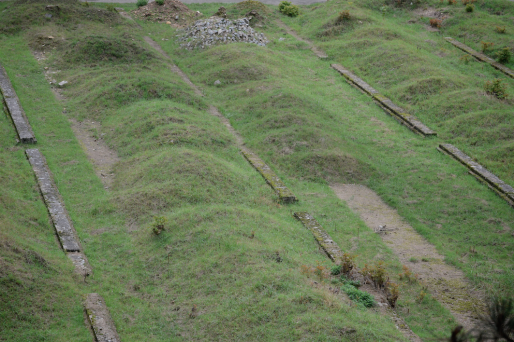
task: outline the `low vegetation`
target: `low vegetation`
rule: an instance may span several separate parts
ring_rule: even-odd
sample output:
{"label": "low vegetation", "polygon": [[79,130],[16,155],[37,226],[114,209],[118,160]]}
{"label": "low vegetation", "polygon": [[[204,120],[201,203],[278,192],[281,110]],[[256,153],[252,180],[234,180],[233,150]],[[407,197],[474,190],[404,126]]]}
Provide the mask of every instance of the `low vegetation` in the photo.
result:
{"label": "low vegetation", "polygon": [[[341,330],[354,329],[349,341],[406,341],[392,321],[372,307],[373,297],[357,288],[362,284],[350,276],[358,270],[386,296],[388,302],[421,339],[447,338],[457,324],[447,309],[441,306],[408,267],[404,268],[388,246],[328,188],[329,183],[360,183],[372,188],[445,256],[445,261],[461,269],[477,289],[492,294],[512,295],[512,260],[514,212],[503,200],[469,176],[466,169],[434,149],[439,141],[454,143],[512,185],[513,125],[509,98],[488,95],[483,83],[504,77],[491,67],[472,60],[458,61],[464,54],[443,40],[450,35],[480,51],[480,41],[495,43],[486,53],[494,57],[496,47],[510,46],[513,25],[508,18],[514,6],[501,1],[476,2],[473,13],[466,13],[465,4],[434,1],[399,1],[366,0],[358,3],[328,2],[302,7],[300,16],[282,15],[277,8],[252,1],[227,6],[227,16],[242,16],[252,9],[265,16],[260,28],[271,41],[266,48],[235,43],[196,51],[181,50],[174,40],[175,30],[168,25],[139,20],[142,30],[100,4],[63,3],[61,13],[45,20],[44,3],[0,3],[0,54],[0,62],[6,67],[35,131],[95,273],[85,282],[77,276],[56,242],[32,174],[7,118],[0,119],[0,158],[6,166],[0,172],[7,185],[0,190],[1,233],[0,238],[0,328],[7,340],[89,341],[91,337],[83,323],[81,295],[92,291],[104,295],[122,340],[341,340]],[[439,137],[428,141],[405,129],[311,53],[306,44],[296,40],[273,22],[278,18],[328,52],[331,62],[341,63],[439,133]],[[291,207],[277,203],[275,194],[240,154],[234,139],[219,120],[208,112],[208,104],[215,104],[253,150],[284,180],[301,201]],[[88,133],[104,142],[121,160],[113,167],[114,183],[106,190],[69,127],[68,119],[99,124]],[[335,266],[320,252],[311,234],[290,215],[291,211],[310,211],[346,254]],[[152,37],[206,94],[198,97],[158,53],[143,42],[143,34]],[[438,32],[427,31],[431,19],[421,19],[411,11],[429,6],[446,13]],[[56,101],[42,72],[46,66],[55,78],[68,81],[62,102]],[[208,16],[217,12],[219,4],[192,4],[187,7]],[[38,65],[29,47],[47,56]],[[505,94],[512,92],[512,80],[503,80]],[[335,280],[340,293],[330,290],[328,279]],[[348,305],[347,295],[363,305]],[[505,27],[505,33],[496,33],[494,27]],[[136,5],[123,4],[128,11]]]}

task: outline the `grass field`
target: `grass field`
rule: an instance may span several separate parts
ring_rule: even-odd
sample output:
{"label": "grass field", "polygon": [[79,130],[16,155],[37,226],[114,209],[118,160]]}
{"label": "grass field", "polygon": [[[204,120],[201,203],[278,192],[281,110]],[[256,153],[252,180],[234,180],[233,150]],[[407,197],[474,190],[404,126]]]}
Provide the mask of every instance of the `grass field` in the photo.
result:
{"label": "grass field", "polygon": [[[262,30],[272,42],[265,48],[242,43],[220,46],[204,51],[182,51],[174,40],[175,30],[163,24],[140,22],[142,29],[96,6],[62,5],[67,16],[46,21],[25,20],[42,16],[44,6],[0,3],[0,23],[14,23],[0,35],[0,62],[6,68],[37,137],[38,147],[47,159],[95,274],[86,283],[74,274],[68,259],[59,249],[32,174],[6,115],[0,119],[3,169],[1,196],[2,226],[0,256],[0,312],[10,319],[0,321],[1,337],[7,340],[91,340],[82,320],[81,295],[98,291],[105,299],[123,341],[199,340],[241,340],[396,341],[404,339],[390,318],[375,310],[358,307],[328,289],[330,281],[318,284],[301,272],[301,265],[332,267],[318,248],[310,232],[292,217],[292,211],[310,211],[344,251],[353,248],[359,265],[383,259],[393,280],[402,267],[390,249],[328,188],[331,182],[360,183],[372,188],[440,251],[449,263],[463,270],[475,287],[488,293],[511,294],[514,212],[503,200],[472,178],[462,166],[434,149],[438,142],[452,142],[513,185],[509,164],[511,140],[510,101],[500,101],[482,93],[482,81],[499,76],[491,67],[472,61],[465,65],[458,60],[461,55],[436,32],[427,32],[422,19],[408,26],[411,10],[389,8],[383,17],[377,3],[330,2],[302,8],[302,15],[293,19],[280,16],[273,6]],[[402,282],[398,312],[423,340],[445,337],[455,323],[449,312],[429,296],[421,304],[415,300],[422,285]],[[330,62],[340,62],[440,134],[436,139],[423,139],[401,126],[329,67]],[[71,130],[67,118],[100,122],[100,129],[90,134],[103,139],[122,159],[114,168],[115,182],[107,192]],[[240,154],[230,133],[207,110],[208,103],[216,105],[242,135],[247,145],[269,164],[301,201],[288,207],[277,203],[275,194]],[[145,34],[153,38],[207,95],[199,98],[142,39]],[[319,61],[303,43],[287,35],[273,21],[279,18],[328,52],[330,61]],[[330,37],[319,35],[343,8],[353,13],[352,26]],[[70,81],[63,91],[65,99],[57,102],[42,72],[45,66],[57,72],[56,79]],[[452,6],[454,24],[445,20],[443,30],[463,30],[466,14]],[[150,228],[154,215],[168,218],[167,231],[155,237]],[[473,14],[490,23],[496,16],[477,5]],[[188,6],[210,16],[220,4]],[[38,64],[28,48],[44,50],[48,58]],[[246,10],[226,4],[228,15],[239,16]],[[199,316],[190,318],[192,305],[197,305]],[[434,40],[437,50],[421,39]],[[341,333],[355,328],[353,335]]]}

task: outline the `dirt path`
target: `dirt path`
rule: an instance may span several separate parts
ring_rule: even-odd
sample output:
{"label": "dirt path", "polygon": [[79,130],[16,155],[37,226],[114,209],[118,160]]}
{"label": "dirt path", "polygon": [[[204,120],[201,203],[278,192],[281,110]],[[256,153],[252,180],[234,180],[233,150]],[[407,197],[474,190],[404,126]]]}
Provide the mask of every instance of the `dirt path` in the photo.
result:
{"label": "dirt path", "polygon": [[95,169],[95,172],[102,182],[106,190],[110,188],[115,177],[113,170],[113,166],[120,160],[114,150],[110,149],[102,139],[101,126],[99,122],[87,121],[79,122],[73,119],[69,119],[73,131],[87,155],[93,164]]}
{"label": "dirt path", "polygon": [[315,46],[312,42],[301,37],[293,30],[281,21],[278,18],[276,21],[277,25],[283,29],[289,34],[296,38],[296,39],[305,43],[308,44],[313,53],[317,55],[320,58],[328,58],[328,55],[323,51]]}
{"label": "dirt path", "polygon": [[[429,243],[401,218],[397,211],[385,204],[376,193],[364,186],[351,184],[332,184],[331,187],[338,197],[346,202],[351,209],[358,214],[370,228],[377,232],[398,257],[401,263],[409,267],[414,273],[419,275],[420,281],[426,284],[431,294],[443,305],[448,308],[457,320],[461,324],[467,329],[473,328],[478,317],[477,312],[481,312],[484,307],[482,294],[472,290],[462,272],[444,262],[444,257],[438,253],[434,246]],[[379,231],[379,226],[385,227]]]}

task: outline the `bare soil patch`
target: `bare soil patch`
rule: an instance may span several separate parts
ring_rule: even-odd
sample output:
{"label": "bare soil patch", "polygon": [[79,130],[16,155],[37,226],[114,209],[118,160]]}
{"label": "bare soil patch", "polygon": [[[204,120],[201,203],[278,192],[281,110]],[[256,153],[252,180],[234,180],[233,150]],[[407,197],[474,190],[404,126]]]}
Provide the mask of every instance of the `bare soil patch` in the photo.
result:
{"label": "bare soil patch", "polygon": [[[401,218],[397,212],[382,201],[378,195],[365,186],[352,184],[332,184],[331,187],[339,198],[345,201],[352,210],[357,213],[370,228],[377,232],[398,257],[402,264],[407,265],[414,273],[418,274],[420,282],[426,284],[431,294],[443,305],[449,309],[458,321],[468,329],[473,328],[480,313],[484,310],[483,295],[472,289],[461,271],[445,263],[443,256],[439,254],[434,246],[429,243]],[[416,260],[419,262],[413,262],[409,260]],[[385,227],[379,231],[379,227]]]}
{"label": "bare soil patch", "polygon": [[[101,137],[101,127],[100,123],[91,121],[85,121],[79,122],[70,118],[71,127],[74,133],[83,148],[95,167],[95,172],[102,182],[107,190],[111,185],[114,179],[113,166],[120,160],[115,152],[108,147]],[[95,135],[100,133],[100,136]]]}

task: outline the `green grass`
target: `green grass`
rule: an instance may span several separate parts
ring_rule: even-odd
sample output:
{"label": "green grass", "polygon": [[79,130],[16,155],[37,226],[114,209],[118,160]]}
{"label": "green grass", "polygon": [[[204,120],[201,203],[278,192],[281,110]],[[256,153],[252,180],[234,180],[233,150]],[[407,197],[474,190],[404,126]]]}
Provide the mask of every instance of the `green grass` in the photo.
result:
{"label": "green grass", "polygon": [[[468,92],[471,100],[479,87],[469,66],[434,55],[428,47],[418,51],[413,42],[425,33],[422,26],[397,25],[409,15],[401,12],[382,17],[378,11],[356,6],[363,23],[341,36],[319,42],[335,60],[355,71],[377,89],[415,113],[422,121],[439,132],[440,140],[419,138],[382,112],[369,98],[351,87],[325,62],[314,57],[304,43],[297,42],[272,23],[278,17],[313,39],[341,3],[333,2],[302,8],[303,15],[295,19],[281,17],[272,6],[263,32],[273,41],[265,48],[238,43],[202,51],[183,51],[173,40],[175,32],[166,25],[140,22],[144,30],[136,30],[130,22],[116,21],[105,23],[77,16],[67,22],[35,22],[30,31],[21,30],[1,36],[0,62],[5,66],[37,136],[39,149],[45,154],[95,273],[86,285],[75,281],[69,261],[59,249],[22,150],[11,152],[15,137],[8,119],[1,120],[3,153],[7,165],[19,165],[25,181],[8,174],[13,190],[1,192],[2,209],[14,224],[5,239],[15,239],[20,229],[29,237],[22,213],[27,196],[46,230],[38,233],[49,247],[44,249],[34,240],[28,239],[26,250],[40,250],[45,259],[54,258],[64,273],[52,281],[70,289],[74,302],[53,296],[57,319],[47,321],[41,304],[56,291],[49,280],[39,282],[31,326],[32,339],[43,338],[49,324],[74,326],[53,340],[91,339],[83,325],[80,294],[97,292],[104,296],[122,340],[316,340],[395,341],[403,339],[391,320],[372,309],[358,309],[301,273],[301,265],[331,265],[317,247],[311,233],[292,217],[292,211],[310,211],[344,251],[353,248],[360,266],[375,260],[385,260],[389,275],[397,274],[402,268],[392,251],[328,188],[328,182],[353,182],[369,185],[445,255],[447,261],[462,269],[477,287],[491,291],[509,291],[512,280],[511,257],[513,242],[509,232],[499,230],[514,225],[514,213],[499,197],[467,175],[466,169],[434,149],[438,140],[452,142],[479,159],[490,155],[486,146],[468,147],[466,136],[451,137],[454,121],[436,121],[434,112],[421,113],[406,97],[409,72],[415,72],[415,65],[397,74],[395,83],[378,72],[385,66],[369,63],[367,73],[357,68],[364,65],[363,48],[351,49],[346,34],[369,41],[371,52],[380,53],[383,40],[387,48],[417,54],[426,71],[440,78],[434,87],[449,89],[475,84]],[[446,309],[428,295],[422,304],[415,301],[422,285],[401,283],[398,312],[422,339],[446,336],[455,323]],[[92,133],[103,140],[120,155],[111,191],[106,192],[74,136],[61,109],[65,107],[70,118],[100,122],[102,128]],[[248,146],[264,159],[299,198],[301,203],[283,207],[258,173],[246,162],[223,125],[206,111],[208,102],[216,105],[238,130]],[[148,32],[207,95],[200,99],[141,38]],[[102,32],[99,42],[115,49],[108,59],[103,52],[83,58],[67,58],[65,52],[77,57],[84,55],[72,49],[90,40],[93,32]],[[63,104],[56,101],[41,72],[44,65],[61,71],[55,77],[68,81]],[[37,46],[38,35],[65,38],[46,50],[50,58],[38,65],[27,48]],[[18,316],[11,323],[9,340],[27,340],[20,332],[29,325]],[[154,215],[168,218],[167,231],[156,237],[150,232]],[[508,105],[484,97],[495,122]],[[8,304],[17,309],[24,297],[11,289]],[[206,14],[217,11],[218,4],[189,6]],[[38,275],[40,266],[23,264],[20,259],[14,265]],[[452,103],[472,106],[457,94],[444,94]],[[459,54],[436,35],[433,39],[457,58]],[[2,274],[0,292],[12,287],[9,276]],[[369,37],[376,28],[380,26],[386,40]],[[428,89],[418,103],[434,100],[434,92]],[[229,4],[227,13],[238,16],[243,10]],[[493,164],[487,166],[507,180],[511,178]],[[340,336],[341,329],[356,328],[356,334]],[[188,315],[195,304],[200,315],[193,319]],[[384,55],[383,63],[395,65],[396,59]],[[0,24],[12,19],[11,12],[4,12]],[[128,52],[115,42],[131,42]],[[411,93],[418,96],[419,84],[413,82]],[[61,315],[71,311],[78,313],[71,320]],[[10,196],[18,198],[16,206],[8,206]],[[474,245],[478,254],[464,255]],[[0,261],[10,254],[0,248]],[[461,117],[468,130],[474,123]],[[222,87],[212,85],[219,78]],[[277,250],[283,262],[276,262]],[[8,325],[0,319],[1,330]],[[495,74],[485,66],[487,75]]]}

